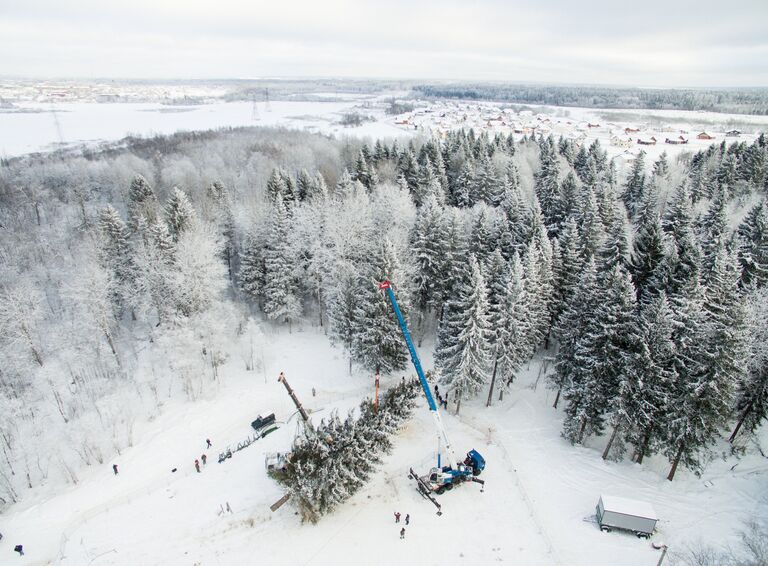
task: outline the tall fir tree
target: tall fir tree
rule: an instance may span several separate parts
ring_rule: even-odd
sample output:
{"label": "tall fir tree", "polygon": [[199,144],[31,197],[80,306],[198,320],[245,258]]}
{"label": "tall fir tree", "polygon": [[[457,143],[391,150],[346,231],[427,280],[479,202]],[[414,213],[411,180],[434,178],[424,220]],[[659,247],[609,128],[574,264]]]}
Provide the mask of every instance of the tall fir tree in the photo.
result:
{"label": "tall fir tree", "polygon": [[356,359],[365,367],[378,373],[387,373],[405,368],[408,360],[408,352],[400,330],[399,324],[386,294],[379,289],[379,284],[387,279],[393,284],[403,316],[407,317],[410,310],[410,292],[398,254],[393,244],[385,238],[373,246],[368,265],[365,266],[358,291],[357,311],[355,316],[356,326],[353,350]]}
{"label": "tall fir tree", "polygon": [[289,323],[298,320],[302,313],[302,303],[299,293],[299,288],[294,258],[294,251],[289,240],[290,224],[290,218],[280,195],[278,195],[271,211],[264,255],[263,311],[269,319],[278,320]]}
{"label": "tall fir tree", "polygon": [[443,383],[453,391],[457,404],[457,414],[460,409],[461,400],[477,394],[482,386],[488,383],[490,377],[491,355],[490,344],[492,339],[485,284],[477,258],[471,257],[470,262],[469,278],[464,283],[447,305],[447,313],[438,330],[438,344],[435,355],[436,367],[441,371]]}
{"label": "tall fir tree", "polygon": [[197,215],[185,192],[177,187],[174,187],[164,209],[164,217],[170,233],[176,242],[182,233],[190,229],[197,220]]}

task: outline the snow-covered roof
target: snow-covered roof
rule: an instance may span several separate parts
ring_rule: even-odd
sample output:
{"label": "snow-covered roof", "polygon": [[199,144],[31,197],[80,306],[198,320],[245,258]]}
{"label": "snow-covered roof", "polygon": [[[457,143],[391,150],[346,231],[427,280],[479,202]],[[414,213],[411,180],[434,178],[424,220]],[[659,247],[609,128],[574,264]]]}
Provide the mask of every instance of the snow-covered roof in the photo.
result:
{"label": "snow-covered roof", "polygon": [[601,495],[604,510],[623,514],[646,518],[654,520],[658,520],[656,513],[652,506],[648,503],[631,499],[614,496]]}

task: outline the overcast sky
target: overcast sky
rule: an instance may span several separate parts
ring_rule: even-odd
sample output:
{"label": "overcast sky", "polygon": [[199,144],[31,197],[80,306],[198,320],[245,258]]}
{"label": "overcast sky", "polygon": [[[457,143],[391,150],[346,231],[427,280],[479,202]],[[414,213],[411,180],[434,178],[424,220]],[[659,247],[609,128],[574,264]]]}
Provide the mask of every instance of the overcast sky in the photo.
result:
{"label": "overcast sky", "polygon": [[312,76],[491,80],[660,86],[768,86],[768,0],[531,0],[524,2],[516,0],[378,0],[270,0],[0,0],[0,75],[36,77],[197,78],[239,78]]}

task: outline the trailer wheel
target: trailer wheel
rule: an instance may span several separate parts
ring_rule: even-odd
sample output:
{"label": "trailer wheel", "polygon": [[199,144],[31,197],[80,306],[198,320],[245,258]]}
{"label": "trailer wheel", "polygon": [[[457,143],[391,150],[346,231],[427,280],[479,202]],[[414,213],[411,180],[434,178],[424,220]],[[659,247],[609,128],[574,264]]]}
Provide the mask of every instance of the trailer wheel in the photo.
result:
{"label": "trailer wheel", "polygon": [[473,474],[474,476],[478,476],[480,475],[482,470],[481,470],[477,468],[473,468]]}
{"label": "trailer wheel", "polygon": [[610,533],[611,532],[611,528],[607,526],[601,526],[600,528],[602,532]]}
{"label": "trailer wheel", "polygon": [[643,538],[647,540],[651,537],[650,536],[648,533],[642,532],[635,532],[636,536],[641,539]]}
{"label": "trailer wheel", "polygon": [[442,495],[446,490],[447,489],[443,486],[439,486],[441,487],[437,488],[436,492],[438,495]]}
{"label": "trailer wheel", "polygon": [[445,485],[445,490],[448,491],[452,490],[454,486],[453,485],[452,483]]}

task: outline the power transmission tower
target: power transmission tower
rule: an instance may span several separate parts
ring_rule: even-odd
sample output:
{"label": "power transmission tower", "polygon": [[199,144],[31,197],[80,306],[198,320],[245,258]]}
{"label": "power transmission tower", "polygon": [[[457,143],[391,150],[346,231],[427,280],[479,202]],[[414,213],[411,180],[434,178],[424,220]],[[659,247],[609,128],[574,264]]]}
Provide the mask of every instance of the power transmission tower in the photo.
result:
{"label": "power transmission tower", "polygon": [[257,121],[259,120],[259,116],[256,97],[255,91],[251,93],[252,101],[252,121]]}
{"label": "power transmission tower", "polygon": [[61,126],[57,115],[55,102],[51,101],[51,112],[56,130],[58,138],[58,142],[63,145],[64,143],[64,139]]}

